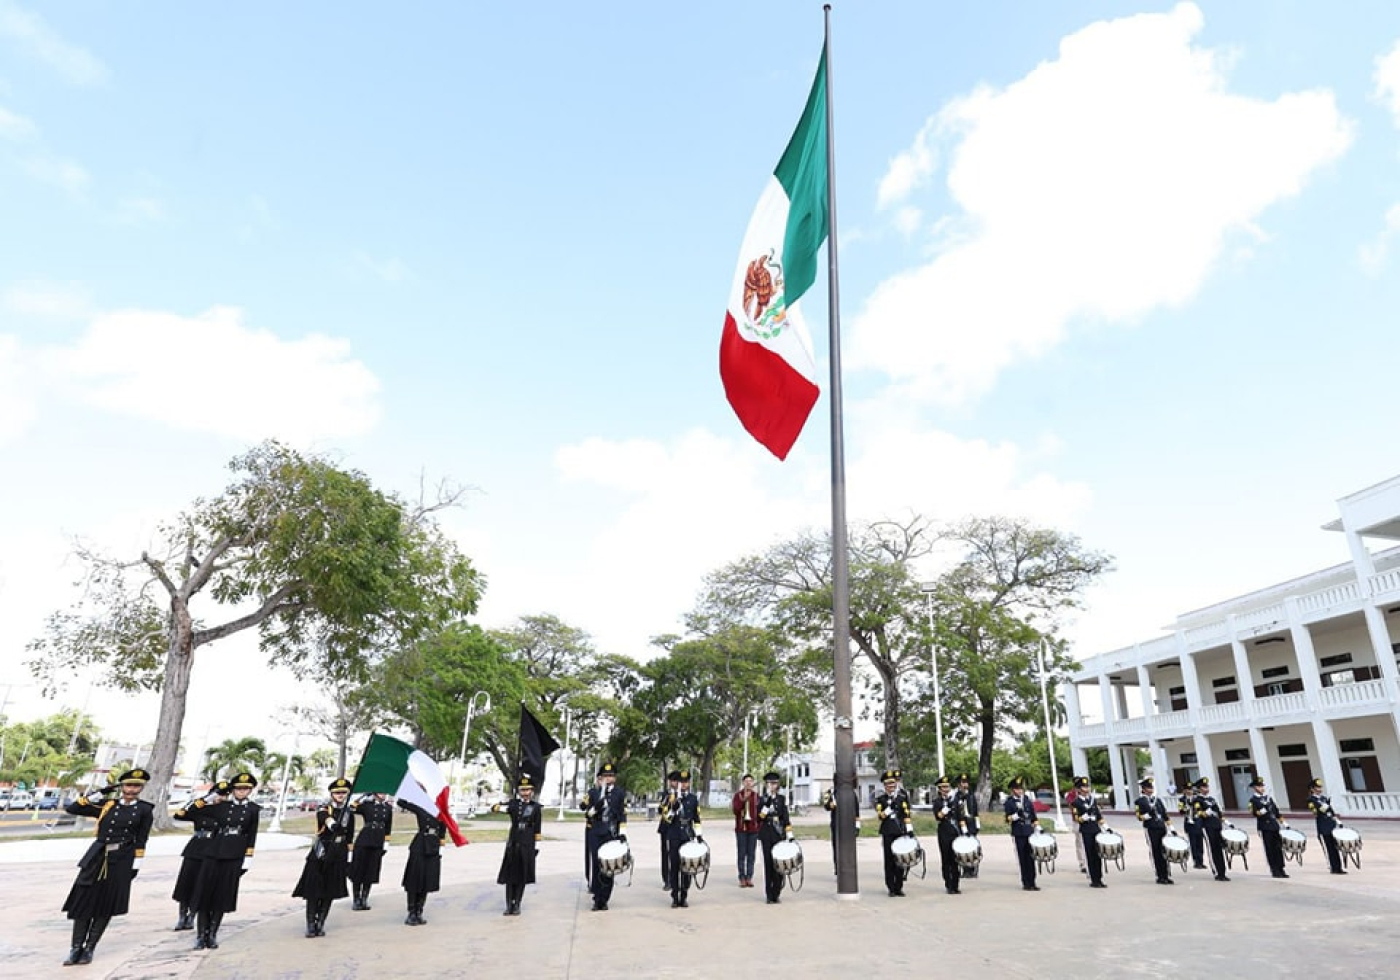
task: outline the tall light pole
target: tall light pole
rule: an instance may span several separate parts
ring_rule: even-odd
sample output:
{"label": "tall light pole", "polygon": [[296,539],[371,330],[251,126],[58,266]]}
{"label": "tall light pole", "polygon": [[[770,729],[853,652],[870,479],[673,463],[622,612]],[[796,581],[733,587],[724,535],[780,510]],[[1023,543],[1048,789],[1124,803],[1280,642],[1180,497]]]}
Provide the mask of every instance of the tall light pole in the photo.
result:
{"label": "tall light pole", "polygon": [[565,704],[562,709],[565,723],[565,739],[559,759],[560,774],[559,779],[559,805],[557,821],[565,821],[565,765],[571,739],[571,709]]}
{"label": "tall light pole", "polygon": [[938,776],[946,775],[944,757],[944,748],[941,715],[941,694],[936,641],[934,633],[934,617],[933,596],[937,589],[937,582],[926,582],[921,585],[921,591],[925,594],[927,620],[930,637],[930,648],[931,670],[934,700],[937,764]]}
{"label": "tall light pole", "polygon": [[751,711],[746,714],[745,721],[743,751],[743,771],[740,776],[746,775],[750,772],[749,767],[749,748],[750,728],[755,712]]}
{"label": "tall light pole", "polygon": [[291,749],[285,758],[280,790],[277,807],[272,819],[269,824],[268,831],[272,833],[280,833],[282,829],[282,821],[285,811],[290,772],[290,763],[296,751],[301,732],[295,732]]}
{"label": "tall light pole", "polygon": [[1044,712],[1047,745],[1049,756],[1052,785],[1055,801],[1055,829],[1060,832],[1065,832],[1067,827],[1063,820],[1062,803],[1059,786],[1055,752],[1051,730],[1051,719],[1046,678],[1045,655],[1046,640],[1042,637],[1038,653],[1038,662]]}
{"label": "tall light pole", "polygon": [[[489,712],[492,706],[489,693],[479,690],[473,694],[467,705],[463,735],[459,754],[464,770],[466,766],[466,759],[465,755],[473,714]],[[455,777],[458,759],[454,757],[449,776],[449,787],[456,789]],[[478,699],[484,699],[484,706],[478,713],[476,706]]]}

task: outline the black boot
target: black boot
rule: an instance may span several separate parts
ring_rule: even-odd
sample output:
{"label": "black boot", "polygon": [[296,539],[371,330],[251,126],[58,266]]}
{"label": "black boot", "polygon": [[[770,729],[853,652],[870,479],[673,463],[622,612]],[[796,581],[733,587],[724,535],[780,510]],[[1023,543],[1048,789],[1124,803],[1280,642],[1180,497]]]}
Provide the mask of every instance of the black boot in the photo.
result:
{"label": "black boot", "polygon": [[306,900],[306,925],[305,938],[313,938],[317,936],[318,922],[317,906],[314,900]]}
{"label": "black boot", "polygon": [[208,947],[209,913],[202,910],[197,913],[197,936],[194,948],[198,950],[209,948]]}
{"label": "black boot", "polygon": [[84,946],[91,923],[91,919],[75,919],[72,926],[71,947],[68,956],[63,962],[64,966],[80,964]]}
{"label": "black boot", "polygon": [[427,897],[427,893],[418,893],[415,909],[416,925],[426,925],[427,921],[424,915],[424,910]]}
{"label": "black boot", "polygon": [[78,960],[78,964],[90,964],[93,959],[93,954],[97,945],[101,939],[110,921],[110,917],[99,917],[93,919],[89,928],[86,941],[83,948],[81,956]]}
{"label": "black boot", "polygon": [[193,928],[193,916],[187,904],[181,904],[179,907],[179,917],[173,931],[187,931]]}
{"label": "black boot", "polygon": [[206,949],[215,949],[219,948],[219,944],[217,940],[217,936],[223,917],[224,912],[215,912],[210,914],[209,922],[205,936]]}
{"label": "black boot", "polygon": [[332,904],[332,900],[327,898],[320,901],[317,918],[316,936],[323,937],[326,935],[325,930],[325,924],[330,908]]}
{"label": "black boot", "polygon": [[410,926],[416,925],[416,896],[412,893],[406,893],[406,917],[403,924]]}
{"label": "black boot", "polygon": [[370,910],[371,907],[368,903],[368,899],[372,885],[368,883],[361,885],[361,896],[360,900],[361,910]]}

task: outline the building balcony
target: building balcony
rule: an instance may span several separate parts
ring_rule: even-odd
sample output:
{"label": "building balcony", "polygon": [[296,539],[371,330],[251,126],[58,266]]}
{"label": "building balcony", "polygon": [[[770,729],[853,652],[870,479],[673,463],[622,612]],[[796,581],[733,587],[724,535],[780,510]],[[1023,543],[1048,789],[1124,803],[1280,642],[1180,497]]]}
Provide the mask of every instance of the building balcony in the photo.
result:
{"label": "building balcony", "polygon": [[1245,720],[1244,704],[1240,702],[1228,702],[1230,703],[1208,705],[1204,706],[1199,710],[1198,715],[1202,727],[1212,727],[1224,724],[1243,724]]}
{"label": "building balcony", "polygon": [[1371,793],[1345,793],[1338,796],[1334,804],[1338,812],[1350,816],[1383,816],[1392,817],[1400,815],[1400,793],[1375,792]]}
{"label": "building balcony", "polygon": [[1388,700],[1384,681],[1378,679],[1320,688],[1319,701],[1323,710],[1373,704],[1382,704]]}
{"label": "building balcony", "polygon": [[1307,714],[1308,708],[1305,692],[1299,691],[1255,699],[1252,717],[1256,720],[1277,719],[1283,716]]}

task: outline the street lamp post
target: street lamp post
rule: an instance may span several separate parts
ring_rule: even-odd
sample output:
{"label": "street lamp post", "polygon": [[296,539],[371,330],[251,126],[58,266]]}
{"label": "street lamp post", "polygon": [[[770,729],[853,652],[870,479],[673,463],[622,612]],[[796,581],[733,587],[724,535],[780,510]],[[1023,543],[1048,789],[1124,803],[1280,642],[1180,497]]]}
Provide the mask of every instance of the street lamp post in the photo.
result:
{"label": "street lamp post", "polygon": [[280,790],[277,807],[272,819],[269,824],[268,831],[272,833],[280,833],[282,829],[282,822],[285,810],[290,771],[290,762],[295,754],[301,733],[297,732],[294,736],[291,750],[285,758]]}
{"label": "street lamp post", "polygon": [[[459,754],[464,770],[466,766],[466,759],[465,754],[467,746],[472,718],[474,714],[489,712],[492,706],[489,693],[479,690],[473,694],[467,705],[463,735]],[[449,775],[449,785],[453,791],[457,789],[455,780],[458,758],[454,758]],[[478,699],[484,699],[484,706],[478,713],[476,706]]]}
{"label": "street lamp post", "polygon": [[938,775],[945,775],[944,748],[941,714],[941,695],[937,653],[937,645],[934,635],[934,622],[933,595],[937,588],[937,583],[927,582],[920,586],[926,598],[926,610],[930,639],[930,648],[931,670],[934,699],[936,746]]}
{"label": "street lamp post", "polygon": [[750,729],[755,713],[751,711],[745,717],[744,739],[743,748],[743,771],[740,776],[749,774],[749,747]]}
{"label": "street lamp post", "polygon": [[571,739],[571,729],[572,713],[566,704],[562,709],[565,723],[565,739],[559,759],[559,805],[557,821],[565,821],[565,765]]}
{"label": "street lamp post", "polygon": [[1062,803],[1059,786],[1055,752],[1051,730],[1051,719],[1049,707],[1048,690],[1046,681],[1045,652],[1046,640],[1042,638],[1038,653],[1038,662],[1044,712],[1047,745],[1049,756],[1052,785],[1055,801],[1055,829],[1060,832],[1065,832],[1067,827],[1064,821],[1061,807]]}

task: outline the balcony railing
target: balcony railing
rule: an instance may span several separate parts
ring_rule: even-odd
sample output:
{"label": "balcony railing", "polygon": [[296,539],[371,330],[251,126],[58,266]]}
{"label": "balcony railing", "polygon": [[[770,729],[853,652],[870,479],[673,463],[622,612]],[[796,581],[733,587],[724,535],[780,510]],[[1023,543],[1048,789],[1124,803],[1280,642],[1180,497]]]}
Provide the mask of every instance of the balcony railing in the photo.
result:
{"label": "balcony railing", "polygon": [[1371,680],[1362,682],[1343,684],[1321,688],[1319,692],[1319,701],[1323,708],[1332,708],[1376,702],[1380,703],[1386,700],[1385,682],[1381,680]]}
{"label": "balcony railing", "polygon": [[1199,715],[1202,725],[1210,725],[1228,722],[1242,722],[1244,718],[1244,705],[1240,702],[1231,702],[1229,703],[1203,706],[1199,711]]}
{"label": "balcony railing", "polygon": [[1400,590],[1400,569],[1394,569],[1371,576],[1369,581],[1372,595],[1377,596]]}
{"label": "balcony railing", "polygon": [[1306,712],[1307,708],[1306,696],[1304,692],[1291,692],[1256,699],[1255,703],[1254,712],[1256,719],[1272,716]]}
{"label": "balcony railing", "polygon": [[1286,612],[1283,604],[1279,603],[1261,609],[1239,614],[1235,620],[1235,627],[1238,632],[1261,626],[1271,626],[1285,620]]}
{"label": "balcony railing", "polygon": [[1146,736],[1148,728],[1146,717],[1134,717],[1114,722],[1114,732],[1116,737]]}
{"label": "balcony railing", "polygon": [[1228,636],[1227,623],[1223,620],[1185,630],[1184,637],[1188,649],[1206,645],[1216,640],[1224,639]]}
{"label": "balcony railing", "polygon": [[1336,806],[1338,812],[1344,816],[1400,816],[1400,794],[1379,792],[1377,793],[1346,793],[1339,796]]}
{"label": "balcony railing", "polygon": [[1079,737],[1085,741],[1094,741],[1106,739],[1106,726],[1102,723],[1083,725],[1079,730]]}
{"label": "balcony railing", "polygon": [[1305,614],[1334,607],[1354,603],[1360,599],[1359,585],[1355,581],[1302,596],[1298,600],[1299,611]]}
{"label": "balcony railing", "polygon": [[1152,729],[1154,733],[1161,734],[1176,730],[1190,730],[1190,716],[1188,711],[1183,710],[1160,713],[1152,718]]}

